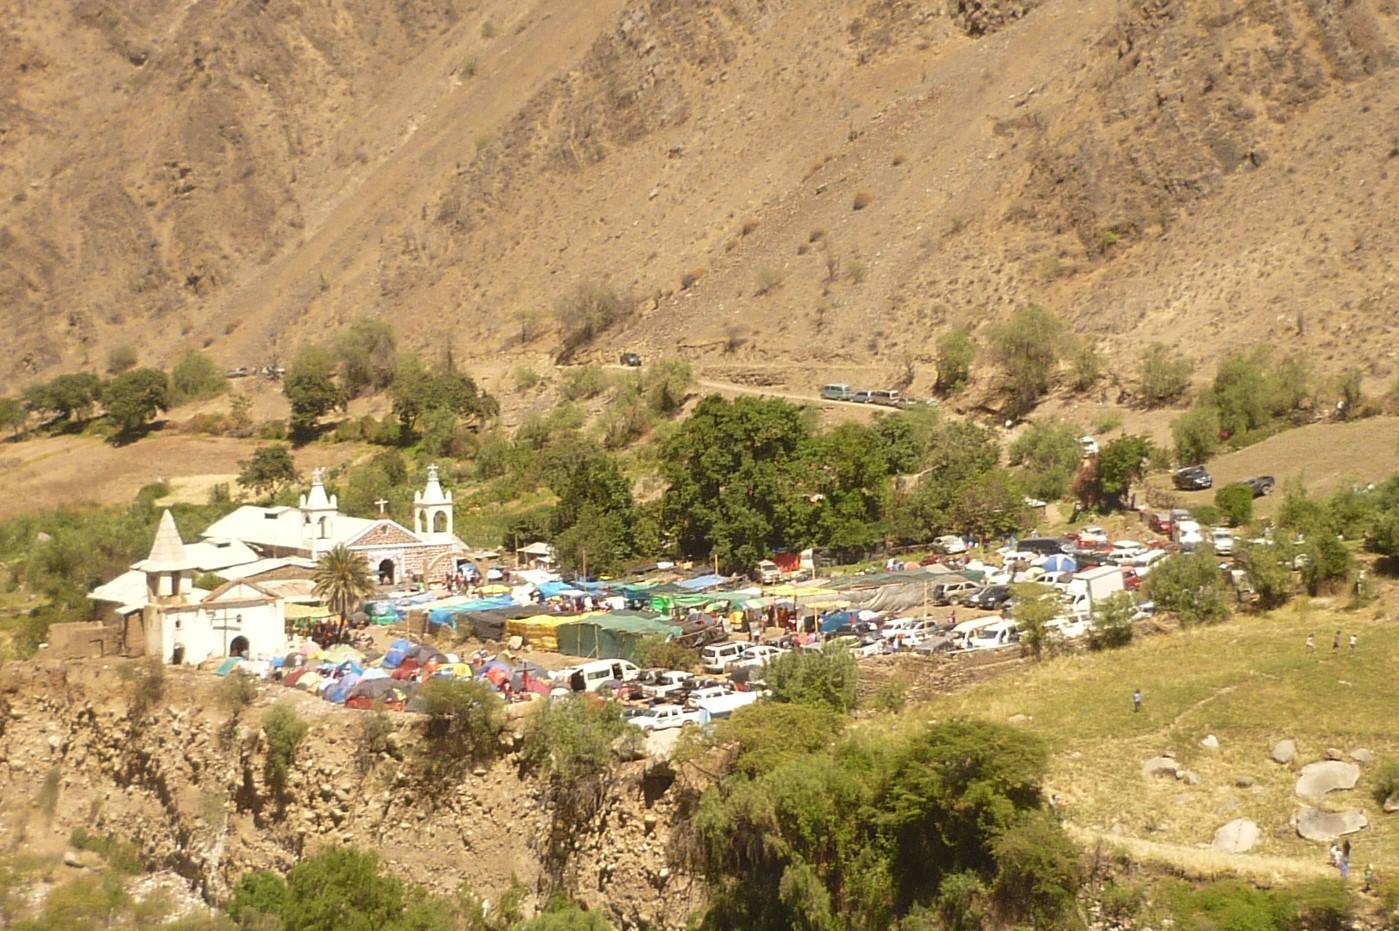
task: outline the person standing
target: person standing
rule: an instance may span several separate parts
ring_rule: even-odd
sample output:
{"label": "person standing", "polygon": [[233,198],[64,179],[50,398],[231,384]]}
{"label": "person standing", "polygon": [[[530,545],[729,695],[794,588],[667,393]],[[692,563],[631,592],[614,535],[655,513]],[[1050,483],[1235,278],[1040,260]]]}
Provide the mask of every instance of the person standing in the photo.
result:
{"label": "person standing", "polygon": [[1305,642],[1305,646],[1308,652],[1314,652],[1315,648],[1315,638],[1314,633],[1309,633]]}
{"label": "person standing", "polygon": [[1334,655],[1336,653],[1340,650],[1342,633],[1338,628],[1333,638],[1333,647],[1332,651]]}
{"label": "person standing", "polygon": [[1132,694],[1133,710],[1134,714],[1142,710],[1143,702],[1143,695],[1140,689],[1136,688]]}
{"label": "person standing", "polygon": [[1353,633],[1349,635],[1349,649],[1352,654],[1356,651],[1358,639],[1357,634]]}

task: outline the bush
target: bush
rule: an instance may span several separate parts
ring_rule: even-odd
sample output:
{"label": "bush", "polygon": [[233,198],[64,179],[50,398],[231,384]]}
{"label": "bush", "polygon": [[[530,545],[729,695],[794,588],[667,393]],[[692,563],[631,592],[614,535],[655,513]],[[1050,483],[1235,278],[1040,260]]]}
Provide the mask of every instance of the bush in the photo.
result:
{"label": "bush", "polygon": [[639,642],[635,651],[635,661],[639,666],[685,671],[691,670],[698,664],[699,654],[696,649],[659,637],[646,637]]}
{"label": "bush", "polygon": [[1128,925],[1138,914],[1145,903],[1145,890],[1137,884],[1126,884],[1109,881],[1103,885],[1098,896],[1103,916],[1120,925]]}
{"label": "bush", "polygon": [[731,749],[730,767],[733,771],[756,777],[772,770],[795,757],[824,750],[842,733],[849,719],[824,705],[773,703],[759,706],[752,705],[739,709],[731,716],[718,722],[713,732],[711,744]]}
{"label": "bush", "polygon": [[107,358],[107,373],[115,375],[135,367],[138,361],[136,350],[128,344],[122,344],[112,348],[109,352]]}
{"label": "bush", "polygon": [[1192,360],[1162,343],[1153,343],[1143,352],[1139,372],[1139,392],[1143,403],[1148,407],[1161,407],[1178,401],[1188,389],[1194,368]]}
{"label": "bush", "polygon": [[755,273],[755,296],[764,296],[774,291],[782,285],[784,279],[781,271],[771,266],[763,265],[758,268]]}
{"label": "bush", "polygon": [[575,902],[557,894],[549,900],[539,915],[516,926],[514,931],[614,931],[614,926],[603,917],[594,912],[586,911]]}
{"label": "bush", "polygon": [[1133,635],[1132,618],[1135,608],[1132,596],[1125,592],[1117,592],[1098,602],[1094,605],[1089,636],[1089,644],[1092,649],[1099,650],[1124,646],[1131,642]]}
{"label": "bush", "polygon": [[164,695],[165,679],[165,669],[159,658],[150,657],[134,665],[124,667],[121,674],[128,682],[130,714],[135,718],[142,718],[151,710],[159,705]]}
{"label": "bush", "polygon": [[1012,591],[1014,598],[1011,614],[1016,623],[1022,648],[1036,660],[1041,659],[1047,647],[1051,645],[1052,633],[1047,624],[1060,613],[1061,605],[1058,593],[1049,586],[1032,582],[1014,585]]}
{"label": "bush", "polygon": [[1090,341],[1081,339],[1070,340],[1067,350],[1071,388],[1079,392],[1086,392],[1093,388],[1102,377],[1104,366],[1102,354]]}
{"label": "bush", "polygon": [[1008,913],[1028,921],[1034,928],[1050,928],[1062,926],[1073,911],[1077,891],[1082,881],[1082,866],[1078,850],[1050,817],[1041,813],[1029,817],[1000,836],[992,847],[999,869],[993,887],[994,898]]}
{"label": "bush", "polygon": [[610,379],[607,372],[597,365],[585,365],[570,369],[563,379],[560,391],[564,399],[572,401],[590,399],[606,391],[610,385]]}
{"label": "bush", "polygon": [[1203,505],[1191,509],[1191,517],[1197,522],[1205,526],[1215,526],[1221,524],[1224,520],[1224,514],[1218,507],[1211,505]]}
{"label": "bush", "polygon": [[995,327],[992,332],[992,351],[1003,372],[1003,383],[1007,404],[1006,412],[1012,416],[1019,416],[1029,411],[1050,388],[1064,343],[1064,328],[1062,322],[1052,314],[1040,308],[1032,306],[1019,312],[1007,321]]}
{"label": "bush", "polygon": [[1382,806],[1390,798],[1399,797],[1399,760],[1387,760],[1376,770],[1372,794],[1377,803]]}
{"label": "bush", "polygon": [[1159,609],[1176,615],[1184,623],[1221,620],[1228,612],[1223,576],[1217,567],[1214,556],[1208,552],[1173,556],[1162,560],[1147,578],[1145,585],[1150,596]]}
{"label": "bush", "polygon": [[1195,408],[1172,421],[1171,428],[1177,463],[1182,466],[1203,463],[1217,451],[1219,446],[1220,422],[1217,410],[1209,405]]}
{"label": "bush", "polygon": [[133,842],[122,840],[114,835],[96,835],[89,833],[84,827],[77,827],[70,833],[69,844],[76,849],[90,851],[99,855],[116,872],[128,875],[137,875],[144,871],[139,849]]}
{"label": "bush", "polygon": [[1011,465],[1021,467],[1021,478],[1028,494],[1045,501],[1054,501],[1063,497],[1069,490],[1083,457],[1079,440],[1080,430],[1070,423],[1056,420],[1034,421],[1008,448],[1008,457]]}
{"label": "bush", "polygon": [[1236,544],[1236,565],[1242,570],[1249,585],[1257,596],[1260,608],[1269,609],[1279,607],[1290,599],[1295,589],[1295,582],[1291,568],[1292,553],[1290,547],[1265,544]]}
{"label": "bush", "polygon": [[252,677],[234,672],[229,674],[220,687],[220,701],[229,711],[235,717],[252,704],[258,695],[257,681]]}
{"label": "bush", "polygon": [[429,750],[432,760],[446,762],[458,761],[479,762],[492,758],[497,750],[497,741],[504,722],[504,709],[501,700],[492,687],[482,681],[433,678],[423,686],[420,695],[426,717],[425,728]]}
{"label": "bush", "polygon": [[228,379],[207,355],[196,350],[189,350],[181,356],[171,371],[172,401],[177,404],[214,397],[228,389]]}
{"label": "bush", "polygon": [[774,700],[829,708],[842,713],[852,711],[857,701],[858,667],[853,653],[843,645],[827,643],[820,651],[794,650],[773,658],[767,665],[764,678]]}
{"label": "bush", "polygon": [[287,884],[280,874],[266,869],[242,874],[235,885],[228,906],[228,915],[241,926],[246,927],[255,919],[261,916],[280,916],[287,900]]}
{"label": "bush", "polygon": [[298,748],[308,732],[308,725],[289,704],[278,703],[266,711],[262,720],[262,727],[267,743],[265,774],[268,784],[279,793],[283,791]]}
{"label": "bush", "polygon": [[538,385],[542,380],[540,375],[532,368],[528,366],[519,366],[514,370],[513,377],[515,388],[520,391],[529,391]]}
{"label": "bush", "polygon": [[1239,527],[1251,523],[1253,516],[1253,503],[1254,497],[1252,488],[1242,483],[1234,483],[1219,488],[1215,494],[1214,503],[1226,520],[1230,527]]}
{"label": "bush", "polygon": [[985,910],[986,890],[979,877],[974,872],[964,871],[946,876],[939,885],[934,905],[938,928],[942,931],[981,931],[987,925]]}
{"label": "bush", "polygon": [[976,346],[965,329],[959,327],[951,330],[939,338],[937,345],[937,371],[935,389],[942,394],[953,394],[965,388],[969,380],[971,368],[976,356]]}
{"label": "bush", "polygon": [[297,864],[288,872],[286,894],[281,911],[285,931],[365,931],[395,928],[404,910],[404,887],[398,879],[381,874],[379,861],[375,855],[350,848],[332,848],[322,850]]}
{"label": "bush", "polygon": [[622,320],[631,310],[631,301],[607,284],[581,284],[556,305],[556,317],[560,325],[562,346],[559,356],[562,362],[601,333]]}

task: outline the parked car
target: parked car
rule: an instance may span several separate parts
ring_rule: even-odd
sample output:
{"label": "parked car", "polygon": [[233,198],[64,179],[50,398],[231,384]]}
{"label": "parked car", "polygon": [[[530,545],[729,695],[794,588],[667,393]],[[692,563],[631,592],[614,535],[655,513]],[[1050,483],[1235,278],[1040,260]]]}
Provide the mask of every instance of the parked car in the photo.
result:
{"label": "parked car", "polygon": [[1203,490],[1212,487],[1213,481],[1211,475],[1203,465],[1196,465],[1183,468],[1175,472],[1173,476],[1173,483],[1177,489],[1188,491]]}
{"label": "parked car", "polygon": [[758,563],[757,570],[760,583],[766,585],[775,584],[781,580],[782,572],[781,568],[774,562],[770,560],[763,560]]}
{"label": "parked car", "polygon": [[964,539],[956,535],[943,535],[933,539],[933,548],[939,553],[946,555],[958,555],[966,552],[968,548]]}
{"label": "parked car", "polygon": [[1267,495],[1275,487],[1275,480],[1273,476],[1269,475],[1258,476],[1250,477],[1243,480],[1243,484],[1248,485],[1251,489],[1255,498]]}
{"label": "parked car", "polygon": [[689,724],[699,725],[707,723],[708,713],[698,709],[691,710],[675,704],[663,704],[654,706],[641,714],[628,718],[626,722],[647,731],[677,728]]}
{"label": "parked car", "polygon": [[1108,555],[1108,561],[1117,564],[1127,564],[1147,550],[1146,546],[1138,541],[1128,540],[1120,540],[1115,543]]}
{"label": "parked car", "polygon": [[623,352],[620,356],[619,360],[621,365],[627,367],[640,367],[642,363],[641,357],[636,352]]}
{"label": "parked car", "polygon": [[1233,554],[1234,548],[1234,537],[1232,532],[1225,528],[1213,528],[1210,533],[1210,542],[1216,554],[1228,556]]}
{"label": "parked car", "polygon": [[825,385],[821,388],[820,395],[824,400],[847,401],[851,399],[853,392],[851,388],[848,384],[835,383]]}
{"label": "parked car", "polygon": [[1190,552],[1200,547],[1205,541],[1203,529],[1197,521],[1191,520],[1178,522],[1175,527],[1176,535],[1176,541],[1184,551]]}
{"label": "parked car", "polygon": [[871,392],[867,390],[857,390],[852,392],[848,400],[855,403],[871,403]]}
{"label": "parked car", "polygon": [[1066,541],[1058,538],[1031,538],[1019,542],[1017,548],[1021,551],[1030,552],[1045,556],[1061,554],[1065,551]]}
{"label": "parked car", "polygon": [[1089,526],[1078,531],[1077,540],[1080,545],[1105,544],[1109,542],[1109,538],[1107,532],[1102,527],[1094,526]]}
{"label": "parked car", "polygon": [[701,652],[701,660],[703,669],[708,672],[717,673],[722,673],[726,671],[729,665],[741,658],[748,644],[729,641],[705,646]]}
{"label": "parked car", "polygon": [[1173,522],[1171,515],[1165,512],[1151,512],[1148,516],[1148,525],[1152,531],[1167,537],[1172,536]]}
{"label": "parked car", "polygon": [[553,675],[555,682],[566,683],[568,688],[575,692],[598,691],[611,682],[631,682],[638,679],[641,671],[635,664],[624,660],[598,660],[560,670]]}
{"label": "parked car", "polygon": [[1011,591],[1008,585],[992,585],[982,589],[966,599],[965,604],[981,610],[999,610],[1011,601]]}
{"label": "parked car", "polygon": [[957,579],[936,584],[932,589],[931,596],[934,604],[941,606],[959,603],[963,599],[975,594],[980,588],[978,583],[965,579]]}
{"label": "parked car", "polygon": [[683,692],[693,680],[693,676],[690,672],[675,670],[652,670],[642,675],[642,682],[641,691],[644,698],[656,700],[669,697]]}
{"label": "parked car", "polygon": [[901,398],[900,392],[896,390],[875,390],[870,392],[870,403],[878,404],[886,406],[899,406]]}
{"label": "parked car", "polygon": [[915,618],[896,618],[889,621],[880,628],[879,635],[882,639],[893,642],[901,634],[906,634],[919,622]]}
{"label": "parked car", "polygon": [[1018,628],[1016,622],[1010,619],[999,619],[976,631],[966,639],[967,649],[974,650],[992,649],[1010,645],[1019,641]]}
{"label": "parked car", "polygon": [[761,644],[755,644],[747,647],[743,652],[740,658],[729,664],[729,671],[740,668],[754,668],[763,666],[776,657],[789,651],[776,646]]}

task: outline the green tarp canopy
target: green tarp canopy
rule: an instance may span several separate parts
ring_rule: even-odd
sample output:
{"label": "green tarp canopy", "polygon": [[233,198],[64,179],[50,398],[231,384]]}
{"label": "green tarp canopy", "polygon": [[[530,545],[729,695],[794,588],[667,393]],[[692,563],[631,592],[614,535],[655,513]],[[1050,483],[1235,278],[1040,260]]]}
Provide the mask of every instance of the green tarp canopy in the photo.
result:
{"label": "green tarp canopy", "polygon": [[680,627],[653,615],[631,612],[616,612],[560,625],[557,629],[559,651],[573,656],[604,659],[621,659],[635,662],[635,650],[640,641],[648,637],[668,639],[679,634]]}

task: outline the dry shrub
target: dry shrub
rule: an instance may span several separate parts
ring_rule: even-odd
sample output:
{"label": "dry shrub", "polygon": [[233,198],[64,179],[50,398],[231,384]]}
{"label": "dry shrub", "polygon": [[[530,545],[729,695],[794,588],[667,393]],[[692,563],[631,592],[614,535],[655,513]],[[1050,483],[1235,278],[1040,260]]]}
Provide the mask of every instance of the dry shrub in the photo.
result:
{"label": "dry shrub", "polygon": [[852,209],[857,211],[865,209],[873,200],[873,194],[868,191],[860,191],[855,196],[852,203]]}

